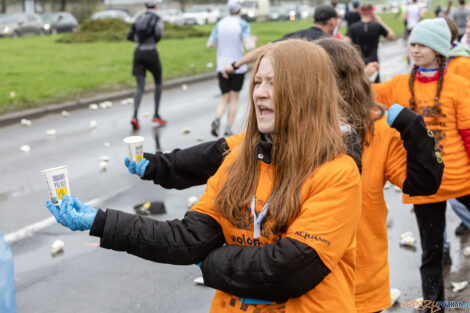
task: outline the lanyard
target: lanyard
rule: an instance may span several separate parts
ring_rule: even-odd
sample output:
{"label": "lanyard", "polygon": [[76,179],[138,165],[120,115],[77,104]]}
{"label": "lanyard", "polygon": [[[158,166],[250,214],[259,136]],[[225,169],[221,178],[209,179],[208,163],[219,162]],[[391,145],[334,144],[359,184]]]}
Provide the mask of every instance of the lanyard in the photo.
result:
{"label": "lanyard", "polygon": [[254,218],[253,224],[254,222],[254,234],[253,238],[256,240],[260,238],[260,225],[264,218],[266,214],[273,196],[273,193],[263,207],[261,212],[260,212],[259,216],[256,215],[255,204],[255,196],[253,196],[250,207]]}

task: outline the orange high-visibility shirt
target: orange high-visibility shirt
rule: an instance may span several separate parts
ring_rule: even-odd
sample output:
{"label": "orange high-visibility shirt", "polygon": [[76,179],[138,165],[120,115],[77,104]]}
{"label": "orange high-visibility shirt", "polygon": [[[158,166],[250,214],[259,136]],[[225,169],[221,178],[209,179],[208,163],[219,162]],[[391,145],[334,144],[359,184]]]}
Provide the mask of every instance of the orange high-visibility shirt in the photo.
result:
{"label": "orange high-visibility shirt", "polygon": [[[227,312],[245,312],[310,313],[339,312],[352,313],[356,312],[354,304],[354,289],[356,238],[356,229],[360,214],[361,200],[361,190],[360,175],[356,164],[350,156],[342,155],[320,166],[315,173],[307,178],[301,188],[301,207],[298,215],[289,226],[285,234],[273,233],[274,222],[268,213],[267,219],[262,225],[260,241],[261,245],[274,243],[285,237],[299,241],[315,249],[321,260],[332,271],[316,287],[298,298],[293,298],[282,304],[261,304],[253,305],[241,304],[238,297],[217,290],[213,299],[210,312],[214,313]],[[226,177],[226,169],[233,161],[240,150],[232,147],[232,151],[225,159],[216,174],[208,180],[205,193],[191,209],[209,215],[221,225],[227,244],[250,245],[253,241],[253,224],[247,221],[251,216],[246,216],[247,222],[235,226],[214,209],[215,198]],[[273,167],[258,160],[259,172],[258,182],[255,194],[256,198],[256,213],[260,212],[271,194],[273,181]],[[247,214],[251,214],[249,209]]]}
{"label": "orange high-visibility shirt", "polygon": [[449,72],[451,72],[456,74],[468,80],[470,80],[470,59],[469,57],[465,57],[459,56],[461,57],[453,57],[449,62],[447,66],[448,73]]}
{"label": "orange high-visibility shirt", "polygon": [[[437,121],[431,114],[438,82],[422,83],[415,79],[414,86],[415,99],[417,106],[417,112],[422,115],[428,129],[434,132],[436,143],[436,148],[440,151],[445,166],[441,185],[437,193],[429,196],[419,196],[411,197],[405,194],[403,196],[403,203],[422,204],[440,202],[470,194],[470,160],[465,149],[459,130],[470,129],[470,82],[459,76],[448,71],[444,76],[444,80],[439,100],[442,114]],[[395,103],[408,107],[411,96],[409,88],[409,80],[410,74],[402,74],[395,76],[392,80],[379,84],[373,84],[376,101],[389,107]]]}

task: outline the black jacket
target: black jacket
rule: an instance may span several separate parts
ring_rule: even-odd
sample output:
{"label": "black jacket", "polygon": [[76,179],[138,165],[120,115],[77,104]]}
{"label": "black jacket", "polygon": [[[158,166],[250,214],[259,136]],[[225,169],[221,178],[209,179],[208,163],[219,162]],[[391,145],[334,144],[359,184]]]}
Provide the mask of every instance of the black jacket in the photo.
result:
{"label": "black jacket", "polygon": [[[105,211],[99,210],[90,231],[90,235],[100,237],[100,247],[127,252],[145,259],[157,262],[184,265],[194,264],[203,261],[201,267],[206,285],[240,297],[254,298],[278,302],[284,302],[293,297],[298,297],[312,289],[330,273],[330,269],[322,262],[314,249],[300,242],[290,238],[285,238],[273,244],[269,244],[261,247],[257,246],[224,245],[225,239],[220,225],[211,216],[197,212],[187,212],[183,220],[161,221],[109,209]],[[271,143],[262,141],[258,147],[255,157],[269,164],[269,158],[259,157],[260,154],[269,155],[271,150]]]}
{"label": "black jacket", "polygon": [[[150,162],[142,179],[151,180],[165,188],[183,189],[198,185],[203,185],[217,170],[222,163],[224,154],[229,149],[226,140],[222,138],[218,140],[197,145],[183,150],[177,149],[169,153],[163,153],[159,152],[155,154],[144,153],[144,157]],[[412,196],[435,194],[440,186],[444,168],[441,156],[435,149],[435,141],[433,135],[427,129],[421,116],[408,109],[404,108],[396,118],[392,126],[400,132],[407,155],[407,173],[403,188],[403,192]],[[347,152],[356,162],[361,171],[362,165],[362,146],[356,133],[352,128],[350,132],[343,132],[343,139],[347,147]]]}
{"label": "black jacket", "polygon": [[[178,189],[182,189],[205,184],[210,177],[214,174],[222,163],[225,152],[230,148],[224,138],[217,139],[219,140],[200,144],[186,149],[176,149],[169,153],[156,152],[156,154],[144,153],[144,158],[150,161],[142,180],[151,180],[165,188],[169,189],[173,188]],[[362,146],[356,131],[350,127],[346,127],[343,131],[343,140],[347,147],[347,154],[353,158],[361,171],[362,167]]]}

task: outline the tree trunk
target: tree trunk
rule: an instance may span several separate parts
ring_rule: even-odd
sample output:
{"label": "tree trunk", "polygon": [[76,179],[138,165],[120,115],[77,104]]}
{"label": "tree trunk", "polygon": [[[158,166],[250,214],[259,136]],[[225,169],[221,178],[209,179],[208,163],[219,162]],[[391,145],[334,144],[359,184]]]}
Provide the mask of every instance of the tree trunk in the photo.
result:
{"label": "tree trunk", "polygon": [[61,0],[61,7],[60,11],[65,11],[66,9],[67,0]]}
{"label": "tree trunk", "polygon": [[8,0],[2,0],[1,3],[1,13],[6,13],[7,1]]}

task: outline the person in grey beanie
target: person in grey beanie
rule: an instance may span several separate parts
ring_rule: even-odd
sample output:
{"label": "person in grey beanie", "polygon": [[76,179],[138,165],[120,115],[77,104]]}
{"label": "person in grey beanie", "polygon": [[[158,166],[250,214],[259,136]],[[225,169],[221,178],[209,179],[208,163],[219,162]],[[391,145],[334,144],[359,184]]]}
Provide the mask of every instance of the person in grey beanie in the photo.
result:
{"label": "person in grey beanie", "polygon": [[[414,65],[410,74],[401,74],[394,77],[391,81],[373,85],[377,101],[388,107],[396,103],[407,106],[412,110],[423,116],[424,121],[429,131],[429,136],[434,136],[438,152],[445,165],[442,183],[436,194],[426,196],[412,197],[403,195],[403,202],[413,204],[419,230],[422,250],[422,262],[420,267],[423,299],[434,302],[445,301],[443,271],[443,249],[445,222],[446,201],[455,198],[469,210],[470,206],[470,180],[468,174],[470,170],[470,82],[446,69],[446,61],[449,56],[451,33],[444,19],[440,18],[423,20],[413,28],[409,39],[411,55]],[[429,308],[425,308],[422,312],[431,312]],[[445,312],[442,306],[438,312]]]}

